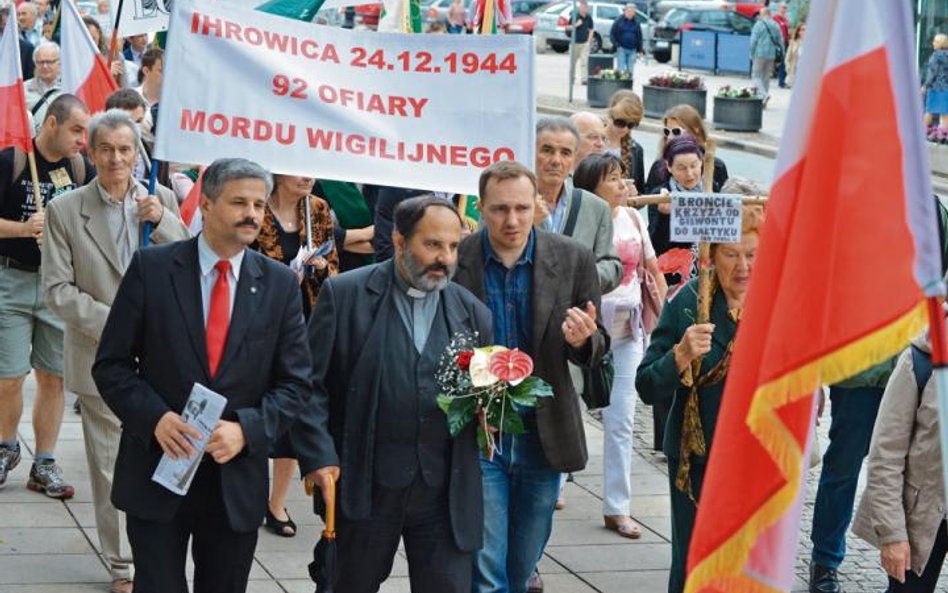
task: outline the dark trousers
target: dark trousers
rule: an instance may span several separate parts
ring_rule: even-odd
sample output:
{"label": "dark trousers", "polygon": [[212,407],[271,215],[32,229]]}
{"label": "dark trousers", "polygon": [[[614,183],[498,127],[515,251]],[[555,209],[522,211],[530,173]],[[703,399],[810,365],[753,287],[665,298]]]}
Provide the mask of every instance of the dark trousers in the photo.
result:
{"label": "dark trousers", "polygon": [[830,392],[832,418],[829,433],[830,442],[824,454],[818,488],[815,501],[811,539],[813,546],[811,557],[812,561],[825,567],[835,569],[842,563],[846,552],[846,535],[852,516],[859,475],[863,460],[868,452],[873,429],[883,393],[883,388],[869,387],[853,388],[831,387]]}
{"label": "dark trousers", "polygon": [[786,84],[786,80],[787,74],[786,66],[784,61],[781,61],[776,64],[776,75],[778,80],[778,84],[780,88],[785,88]]}
{"label": "dark trousers", "polygon": [[225,510],[221,492],[220,469],[210,460],[201,463],[186,497],[171,522],[165,523],[143,520],[128,514],[127,519],[127,530],[136,568],[134,593],[188,593],[185,570],[188,543],[191,539],[194,568],[194,593],[245,593],[257,540],[257,531],[246,533],[236,532],[231,529]]}
{"label": "dark trousers", "polygon": [[889,576],[889,585],[885,593],[934,593],[948,548],[948,532],[945,521],[942,521],[928,562],[921,576],[916,575],[913,571],[907,571],[905,583],[900,583]]}
{"label": "dark trousers", "polygon": [[461,552],[454,543],[448,507],[447,486],[433,487],[426,485],[419,476],[405,489],[386,489],[374,483],[371,516],[366,520],[352,521],[337,513],[337,567],[335,589],[336,593],[376,593],[390,574],[400,538],[404,538],[405,550],[408,562],[411,590],[415,593],[470,593],[473,563],[472,552]]}
{"label": "dark trousers", "polygon": [[[668,588],[668,593],[680,593],[684,590],[688,552],[696,518],[697,506],[689,497],[687,493],[679,491],[675,484],[679,463],[678,458],[668,458],[668,463],[672,525],[671,560]],[[705,472],[705,465],[701,463],[696,463],[693,457],[691,465],[692,490],[696,500],[699,500]]]}

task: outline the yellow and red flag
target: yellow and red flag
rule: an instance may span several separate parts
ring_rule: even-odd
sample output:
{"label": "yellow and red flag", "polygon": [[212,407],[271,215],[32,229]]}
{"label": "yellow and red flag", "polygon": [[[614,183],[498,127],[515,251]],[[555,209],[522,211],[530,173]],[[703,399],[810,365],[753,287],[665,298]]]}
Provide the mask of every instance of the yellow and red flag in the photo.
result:
{"label": "yellow and red flag", "polygon": [[888,0],[824,0],[812,4],[807,38],[780,151],[764,229],[737,338],[690,548],[686,593],[772,593],[791,590],[799,524],[804,464],[814,418],[813,394],[820,386],[840,381],[897,353],[926,326],[925,296],[942,291],[936,221],[919,103],[910,4]]}
{"label": "yellow and red flag", "polygon": [[0,147],[14,146],[25,152],[32,152],[32,131],[29,123],[21,65],[16,18],[11,7],[4,31],[0,32]]}

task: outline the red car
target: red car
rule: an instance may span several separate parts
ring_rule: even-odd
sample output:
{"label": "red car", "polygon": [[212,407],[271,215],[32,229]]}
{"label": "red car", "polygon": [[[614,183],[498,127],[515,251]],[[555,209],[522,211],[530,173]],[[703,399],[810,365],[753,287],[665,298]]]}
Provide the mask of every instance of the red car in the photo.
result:
{"label": "red car", "polygon": [[551,0],[513,0],[511,7],[513,16],[512,21],[505,31],[509,34],[521,34],[532,35],[536,22],[536,12],[550,5]]}
{"label": "red car", "polygon": [[365,4],[355,6],[355,25],[361,24],[370,29],[376,30],[378,26],[383,5],[380,2],[375,4]]}

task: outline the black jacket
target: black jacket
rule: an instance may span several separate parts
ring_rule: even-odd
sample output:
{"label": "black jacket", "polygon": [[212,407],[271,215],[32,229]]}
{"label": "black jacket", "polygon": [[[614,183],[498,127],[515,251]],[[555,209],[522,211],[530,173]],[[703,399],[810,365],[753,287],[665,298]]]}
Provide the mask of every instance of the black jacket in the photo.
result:
{"label": "black jacket", "polygon": [[248,249],[244,252],[226,344],[217,374],[212,379],[209,375],[196,238],[137,251],[116,294],[91,372],[102,397],[122,423],[122,434],[114,476],[112,500],[116,507],[140,519],[165,522],[171,520],[184,498],[150,480],[163,452],[153,435],[158,421],[168,411],[181,413],[195,381],[228,398],[222,419],[240,422],[246,441],[245,450],[220,468],[224,504],[232,530],[243,532],[255,531],[264,519],[268,498],[268,452],[270,443],[287,431],[305,404],[310,388],[310,358],[305,336],[298,279],[287,267]]}

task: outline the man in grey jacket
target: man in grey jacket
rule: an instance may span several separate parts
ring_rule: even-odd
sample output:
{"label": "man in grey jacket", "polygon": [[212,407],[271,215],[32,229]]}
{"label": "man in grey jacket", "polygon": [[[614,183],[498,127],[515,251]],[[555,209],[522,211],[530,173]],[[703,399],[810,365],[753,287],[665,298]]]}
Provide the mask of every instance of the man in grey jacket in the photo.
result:
{"label": "man in grey jacket", "polygon": [[538,225],[544,230],[571,237],[592,250],[595,257],[601,293],[605,294],[617,287],[622,277],[622,266],[613,244],[613,228],[611,211],[607,203],[593,194],[573,187],[570,175],[574,167],[576,155],[579,149],[580,139],[576,126],[569,119],[562,117],[546,117],[537,121],[536,138],[536,173],[539,193],[546,203],[549,215]]}

